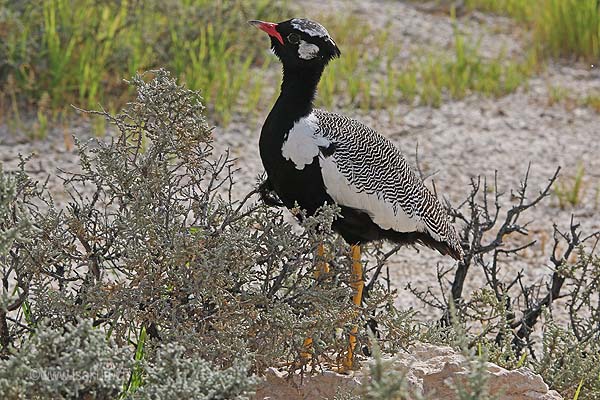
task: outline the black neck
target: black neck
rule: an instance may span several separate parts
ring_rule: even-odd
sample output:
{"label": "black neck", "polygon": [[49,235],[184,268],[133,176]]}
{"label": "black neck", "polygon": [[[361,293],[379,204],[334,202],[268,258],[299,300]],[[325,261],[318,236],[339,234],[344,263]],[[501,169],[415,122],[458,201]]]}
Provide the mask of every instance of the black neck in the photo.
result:
{"label": "black neck", "polygon": [[283,67],[283,78],[280,95],[270,114],[276,114],[294,122],[307,115],[313,110],[313,103],[316,93],[317,86],[324,68],[325,67],[317,67],[310,69],[304,68],[300,70]]}

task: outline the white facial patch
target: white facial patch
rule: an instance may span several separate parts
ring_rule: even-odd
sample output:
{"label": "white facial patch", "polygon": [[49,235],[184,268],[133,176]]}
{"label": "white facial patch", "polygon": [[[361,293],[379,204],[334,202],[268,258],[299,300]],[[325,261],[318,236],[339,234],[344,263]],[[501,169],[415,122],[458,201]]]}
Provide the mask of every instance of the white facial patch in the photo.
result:
{"label": "white facial patch", "polygon": [[312,59],[316,57],[319,51],[319,47],[311,43],[309,43],[301,39],[299,45],[298,50],[298,54],[299,58],[303,59],[308,60]]}

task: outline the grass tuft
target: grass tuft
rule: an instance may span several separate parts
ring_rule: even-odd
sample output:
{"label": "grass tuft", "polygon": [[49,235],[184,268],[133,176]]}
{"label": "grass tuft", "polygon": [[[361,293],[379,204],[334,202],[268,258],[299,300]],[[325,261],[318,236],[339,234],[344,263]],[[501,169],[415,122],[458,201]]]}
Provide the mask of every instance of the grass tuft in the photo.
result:
{"label": "grass tuft", "polygon": [[596,112],[600,113],[600,92],[591,90],[586,93],[577,93],[574,91],[561,86],[548,86],[548,96],[547,103],[550,107],[556,104],[562,104],[569,112],[577,107],[586,107]]}
{"label": "grass tuft", "polygon": [[575,207],[579,205],[583,196],[583,181],[585,174],[585,170],[583,165],[580,164],[574,177],[568,181],[563,180],[565,179],[558,180],[555,186],[554,191],[558,199],[560,208],[564,209],[567,207]]}
{"label": "grass tuft", "polygon": [[533,32],[534,45],[544,55],[555,57],[578,58],[592,62],[597,61],[600,56],[600,3],[596,0],[466,0],[467,8],[492,12],[507,15],[527,24]]}
{"label": "grass tuft", "polygon": [[[421,104],[439,106],[445,96],[455,99],[461,99],[472,93],[480,93],[486,96],[495,97],[503,96],[516,90],[537,67],[537,61],[533,55],[528,56],[524,61],[507,60],[503,53],[492,59],[486,59],[481,56],[476,45],[469,45],[457,26],[454,26],[454,43],[453,54],[445,60],[439,61],[439,56],[429,54],[423,61],[412,64],[398,81],[397,86],[402,93],[408,93],[407,101],[412,99],[416,93]],[[416,76],[422,78],[419,85],[416,80]]]}
{"label": "grass tuft", "polygon": [[[372,33],[368,26],[358,23],[355,16],[341,22],[338,20],[324,21],[338,42],[344,43],[343,56],[331,64],[325,72],[319,88],[319,105],[330,107],[335,105],[357,107],[364,109],[380,109],[392,106],[401,101],[411,104],[430,105],[438,108],[446,99],[461,99],[473,93],[480,93],[485,96],[498,97],[513,92],[540,66],[534,52],[530,53],[524,60],[507,60],[503,53],[491,59],[484,58],[480,53],[477,45],[471,45],[455,23],[454,30],[454,42],[450,55],[440,51],[417,55],[407,62],[397,59],[401,49],[400,45],[389,41],[389,30],[385,28],[376,34]],[[370,49],[379,49],[367,59],[363,55]],[[340,93],[345,93],[346,97],[339,97]]]}
{"label": "grass tuft", "polygon": [[[84,108],[95,108],[102,103],[113,109],[123,105],[131,94],[121,77],[134,75],[137,71],[163,66],[175,72],[190,88],[203,90],[203,96],[211,105],[217,120],[228,121],[233,108],[241,101],[243,89],[252,84],[254,74],[250,72],[250,66],[266,65],[259,44],[264,45],[262,35],[246,35],[250,27],[244,22],[251,17],[268,19],[267,14],[281,14],[285,6],[272,7],[266,0],[219,2],[203,0],[173,2],[147,1],[142,5],[132,1],[52,0],[41,2],[28,0],[21,2],[0,2],[0,61],[0,88],[0,94],[10,96],[12,105],[46,109],[65,112],[72,103]],[[48,122],[37,113],[40,127]]]}

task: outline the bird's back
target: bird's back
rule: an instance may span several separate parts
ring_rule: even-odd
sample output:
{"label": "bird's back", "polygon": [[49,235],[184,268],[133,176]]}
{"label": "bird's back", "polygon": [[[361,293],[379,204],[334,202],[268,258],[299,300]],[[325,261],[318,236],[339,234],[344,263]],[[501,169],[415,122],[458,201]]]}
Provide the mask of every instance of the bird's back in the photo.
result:
{"label": "bird's back", "polygon": [[[462,258],[462,250],[460,246],[458,236],[450,223],[446,212],[438,200],[423,183],[394,144],[377,132],[358,121],[341,115],[314,109],[313,113],[318,121],[318,130],[315,134],[331,141],[335,150],[330,157],[320,156],[323,178],[328,194],[339,204],[366,212],[381,229],[402,233],[416,232],[430,236],[435,245],[424,243],[458,259]],[[448,247],[446,251],[440,250],[439,245]]]}

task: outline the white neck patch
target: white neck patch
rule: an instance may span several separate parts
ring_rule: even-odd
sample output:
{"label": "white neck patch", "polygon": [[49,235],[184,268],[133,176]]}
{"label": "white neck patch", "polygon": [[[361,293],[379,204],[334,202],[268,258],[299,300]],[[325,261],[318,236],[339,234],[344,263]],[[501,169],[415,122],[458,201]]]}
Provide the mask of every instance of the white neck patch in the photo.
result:
{"label": "white neck patch", "polygon": [[282,146],[282,156],[286,159],[292,161],[296,169],[303,170],[305,166],[311,164],[320,153],[320,147],[328,147],[331,143],[329,140],[319,134],[319,119],[313,112],[296,122],[290,131]]}
{"label": "white neck patch", "polygon": [[319,47],[311,43],[309,43],[301,39],[299,45],[298,50],[298,54],[299,58],[303,59],[308,60],[312,59],[316,57],[319,51]]}

